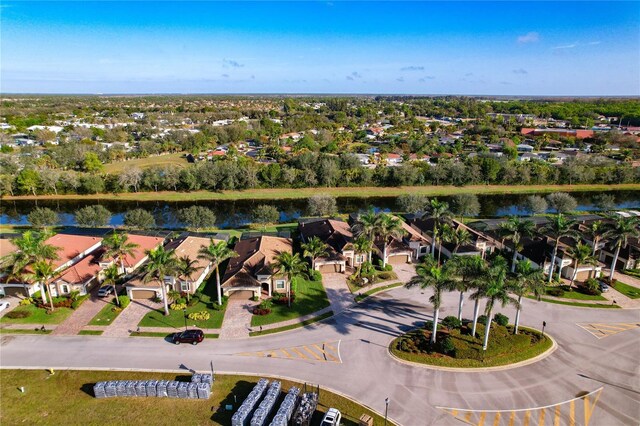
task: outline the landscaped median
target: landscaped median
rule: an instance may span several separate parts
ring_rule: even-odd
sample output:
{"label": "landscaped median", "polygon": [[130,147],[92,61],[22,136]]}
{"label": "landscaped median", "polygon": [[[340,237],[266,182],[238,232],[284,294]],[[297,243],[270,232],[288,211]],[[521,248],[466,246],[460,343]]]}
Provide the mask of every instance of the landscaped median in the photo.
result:
{"label": "landscaped median", "polygon": [[[229,425],[233,414],[258,381],[259,377],[238,375],[215,374],[211,397],[207,400],[186,400],[170,398],[115,398],[95,399],[93,393],[93,386],[96,382],[114,380],[185,380],[189,376],[187,371],[176,373],[56,370],[54,376],[43,370],[0,370],[0,404],[3,408],[2,419],[10,424],[36,424],[46,419],[46,424],[77,424],[80,418],[84,424],[140,424],[142,419],[148,424],[210,424]],[[311,424],[318,424],[329,407],[337,408],[342,413],[342,425],[355,426],[363,413],[372,416],[376,426],[385,423],[382,416],[350,399],[327,390],[320,389],[318,407]],[[293,385],[304,390],[304,384],[284,379],[269,379],[281,381],[283,394]],[[19,389],[24,386],[24,393]]]}
{"label": "landscaped median", "polygon": [[298,328],[301,328],[323,320],[333,316],[334,312],[330,311],[320,315],[297,323],[291,324],[285,326],[266,329],[259,331],[254,331],[250,332],[250,337],[260,336],[264,335],[277,333],[287,331]]}
{"label": "landscaped median", "polygon": [[554,345],[553,340],[547,335],[542,335],[539,331],[519,326],[519,333],[514,335],[512,326],[502,326],[494,322],[491,327],[489,343],[486,351],[482,350],[485,325],[478,323],[475,337],[471,337],[471,323],[466,322],[459,328],[448,329],[441,324],[438,328],[438,338],[435,346],[428,343],[431,335],[431,325],[411,331],[393,340],[389,348],[391,354],[400,360],[430,366],[457,369],[479,369],[493,367],[503,367],[528,361],[537,357],[552,349]]}
{"label": "landscaped median", "polygon": [[395,283],[371,289],[363,293],[358,293],[358,294],[355,298],[355,302],[359,302],[377,293],[403,286],[404,284],[400,282],[396,283]]}
{"label": "landscaped median", "polygon": [[45,335],[46,334],[50,334],[53,330],[48,329],[43,330],[40,328],[8,328],[0,328],[0,334],[41,334]]}

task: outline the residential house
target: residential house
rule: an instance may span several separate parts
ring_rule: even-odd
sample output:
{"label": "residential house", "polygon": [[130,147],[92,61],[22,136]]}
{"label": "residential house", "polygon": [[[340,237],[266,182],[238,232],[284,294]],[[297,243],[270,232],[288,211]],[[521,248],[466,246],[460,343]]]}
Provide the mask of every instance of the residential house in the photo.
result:
{"label": "residential house", "polygon": [[221,283],[223,294],[232,298],[247,299],[254,297],[260,297],[262,293],[269,298],[274,292],[286,293],[290,284],[285,276],[277,273],[273,268],[276,257],[283,252],[293,253],[292,240],[288,238],[263,236],[259,237],[241,240],[236,244],[234,249],[238,255],[230,260]]}
{"label": "residential house", "polygon": [[[127,241],[138,246],[129,254],[123,256],[122,260],[117,262],[118,272],[127,276],[131,275],[136,270],[147,260],[148,256],[146,252],[156,248],[164,243],[164,238],[160,237],[154,237],[142,235],[131,234],[127,234]],[[101,268],[103,269],[109,266],[113,263],[113,259],[102,259],[101,264]]]}
{"label": "residential house", "polygon": [[355,267],[366,260],[366,254],[360,254],[356,255],[353,249],[353,235],[349,225],[342,221],[331,219],[314,219],[299,221],[298,228],[303,244],[307,242],[315,236],[328,245],[328,255],[316,259],[314,268],[322,273],[331,272],[339,272],[344,273],[347,267]]}

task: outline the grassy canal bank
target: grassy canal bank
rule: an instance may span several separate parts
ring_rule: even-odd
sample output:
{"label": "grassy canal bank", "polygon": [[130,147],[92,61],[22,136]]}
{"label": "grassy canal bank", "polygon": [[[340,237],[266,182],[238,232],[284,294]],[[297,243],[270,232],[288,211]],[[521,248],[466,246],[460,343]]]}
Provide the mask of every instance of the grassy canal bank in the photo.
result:
{"label": "grassy canal bank", "polygon": [[640,191],[640,184],[620,184],[616,185],[596,184],[579,185],[474,185],[461,187],[449,186],[380,187],[349,187],[327,188],[297,188],[251,189],[236,191],[230,191],[212,192],[208,191],[178,192],[169,191],[153,192],[124,193],[51,195],[31,196],[4,196],[3,200],[28,200],[32,199],[45,200],[111,200],[134,201],[188,201],[211,200],[243,200],[252,199],[261,200],[284,199],[304,199],[321,192],[337,197],[353,197],[357,198],[380,197],[393,197],[403,194],[420,194],[428,196],[448,196],[462,193],[487,194],[535,194],[557,192],[593,192],[616,191]]}

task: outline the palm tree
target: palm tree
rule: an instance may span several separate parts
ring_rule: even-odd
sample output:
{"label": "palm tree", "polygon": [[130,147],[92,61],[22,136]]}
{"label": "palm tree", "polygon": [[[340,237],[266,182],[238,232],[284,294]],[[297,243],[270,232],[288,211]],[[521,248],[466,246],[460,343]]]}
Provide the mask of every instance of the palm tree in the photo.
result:
{"label": "palm tree", "polygon": [[419,286],[423,289],[429,287],[433,289],[433,295],[428,299],[434,308],[433,317],[433,326],[431,338],[431,344],[435,344],[437,331],[438,320],[442,299],[442,292],[451,290],[455,288],[455,281],[452,279],[448,268],[438,266],[433,258],[429,257],[416,267],[416,275],[409,280],[404,286],[408,288],[415,286]]}
{"label": "palm tree", "polygon": [[383,267],[386,267],[387,255],[387,249],[392,240],[397,238],[401,238],[405,232],[403,228],[401,220],[399,218],[389,214],[381,213],[379,219],[378,235],[383,239]]}
{"label": "palm tree", "polygon": [[559,243],[562,238],[567,237],[571,238],[575,240],[579,239],[579,234],[574,229],[575,221],[567,219],[563,214],[559,214],[551,217],[550,222],[542,229],[545,233],[555,240],[549,271],[548,282],[552,282],[555,267],[555,263]]}
{"label": "palm tree", "polygon": [[[373,244],[372,241],[365,236],[361,235],[354,240],[353,245],[355,257],[359,254],[369,253],[372,249]],[[359,277],[363,262],[360,262],[357,267],[356,276]]]}
{"label": "palm tree", "polygon": [[164,246],[160,246],[151,250],[147,250],[148,260],[144,267],[144,277],[142,281],[146,283],[155,280],[159,281],[161,286],[164,306],[164,315],[168,317],[169,313],[167,295],[167,291],[165,281],[165,277],[169,276],[172,277],[177,273],[177,260],[175,257],[175,252],[165,250]]}
{"label": "palm tree", "polygon": [[[195,265],[199,264],[197,260],[193,260],[187,255],[179,258],[177,262],[177,272],[180,278],[183,278],[186,282],[191,276],[191,275],[201,269],[203,268]],[[190,299],[190,291],[187,291],[187,303]]]}
{"label": "palm tree", "polygon": [[318,236],[313,236],[307,243],[300,245],[304,251],[303,256],[311,258],[311,269],[315,271],[315,262],[317,258],[325,256],[328,254],[328,245],[322,241]]}
{"label": "palm tree", "polygon": [[288,283],[287,289],[288,307],[291,307],[291,287],[293,284],[293,279],[303,273],[306,268],[306,264],[300,257],[298,253],[294,254],[287,252],[281,252],[275,256],[273,267],[276,274],[282,274],[287,277]]}
{"label": "palm tree", "polygon": [[[134,255],[135,249],[139,247],[139,245],[128,241],[128,234],[114,232],[103,239],[103,245],[106,249],[103,255],[106,258],[110,258],[120,262],[120,267],[123,275],[126,275],[124,260],[125,256],[130,255]],[[117,306],[120,306],[120,303],[117,290],[115,292],[115,298]],[[114,289],[115,287],[115,281],[114,283]]]}
{"label": "palm tree", "polygon": [[356,237],[364,236],[372,242],[372,245],[368,252],[368,261],[371,262],[372,260],[372,254],[373,242],[378,231],[379,227],[379,216],[375,213],[373,209],[369,209],[366,213],[361,214],[353,226],[353,230]]}
{"label": "palm tree", "polygon": [[513,252],[513,256],[511,264],[511,273],[515,272],[517,255],[523,248],[521,241],[523,237],[527,237],[533,235],[535,227],[534,223],[530,220],[523,220],[516,216],[511,216],[508,220],[500,225],[500,234],[505,238],[512,241],[514,245]]}
{"label": "palm tree", "polygon": [[602,221],[598,220],[591,223],[588,228],[588,233],[591,238],[593,243],[592,252],[592,256],[595,257],[596,252],[601,236],[602,238],[603,227],[604,225]]}
{"label": "palm tree", "polygon": [[[485,262],[481,257],[476,255],[477,256],[455,256],[445,265],[452,270],[454,276],[457,278],[455,288],[460,292],[459,297],[458,320],[462,320],[462,312],[464,301],[464,293],[478,285],[477,280],[483,276],[485,266]],[[477,319],[477,310],[478,302],[476,299],[476,317]]]}
{"label": "palm tree", "polygon": [[518,330],[522,305],[521,304],[523,296],[529,293],[533,293],[536,297],[539,300],[544,291],[544,275],[541,269],[535,268],[528,259],[517,262],[515,275],[511,281],[510,285],[514,293],[518,296],[517,303],[517,307],[514,330],[514,334],[518,334]]}
{"label": "palm tree", "polygon": [[626,247],[629,239],[640,237],[640,220],[636,217],[630,217],[626,218],[619,215],[609,217],[612,221],[604,225],[603,238],[606,238],[611,245],[616,248],[615,254],[611,264],[610,276],[609,279],[612,284],[616,266],[621,248]]}
{"label": "palm tree", "polygon": [[578,267],[581,265],[594,265],[594,270],[597,263],[596,259],[592,255],[592,249],[589,245],[578,242],[576,246],[568,248],[567,253],[574,261],[574,268],[572,276],[570,282],[570,289],[571,289],[575,281],[578,271]]}
{"label": "palm tree", "polygon": [[427,213],[423,216],[434,220],[432,234],[433,237],[432,242],[432,247],[431,254],[434,255],[435,253],[435,248],[438,239],[439,229],[440,224],[446,222],[450,220],[452,216],[451,212],[449,211],[449,207],[448,203],[440,201],[436,199],[432,199],[429,203]]}
{"label": "palm tree", "polygon": [[[460,247],[464,245],[472,242],[472,238],[470,232],[466,229],[462,227],[455,228],[447,223],[442,226],[442,240],[446,243],[450,243],[454,244],[454,249],[452,253],[452,257],[456,255]],[[438,259],[438,263],[440,263],[440,252],[439,250]]]}
{"label": "palm tree", "polygon": [[53,298],[49,281],[53,276],[55,272],[54,269],[55,269],[50,261],[43,260],[39,260],[33,264],[33,279],[37,282],[42,283],[42,288],[41,290],[43,294],[46,288],[49,294],[49,299],[52,312],[54,308]]}
{"label": "palm tree", "polygon": [[518,307],[518,302],[509,293],[509,288],[506,281],[507,275],[507,262],[501,257],[497,257],[489,269],[487,276],[486,286],[483,291],[484,297],[487,301],[485,308],[486,322],[487,320],[483,344],[483,350],[486,351],[488,344],[489,335],[492,322],[492,310],[496,303],[500,303],[503,308],[508,304],[512,304]]}
{"label": "palm tree", "polygon": [[214,265],[216,273],[217,297],[219,305],[222,305],[222,301],[220,277],[220,273],[219,268],[220,264],[229,259],[238,255],[234,250],[230,249],[224,241],[217,242],[212,238],[209,245],[201,248],[199,251],[198,258],[207,260]]}

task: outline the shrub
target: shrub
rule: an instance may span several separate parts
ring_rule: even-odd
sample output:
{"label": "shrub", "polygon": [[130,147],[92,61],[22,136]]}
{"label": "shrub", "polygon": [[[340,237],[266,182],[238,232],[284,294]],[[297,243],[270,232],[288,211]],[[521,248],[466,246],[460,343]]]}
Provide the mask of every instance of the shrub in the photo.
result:
{"label": "shrub", "polygon": [[599,281],[593,278],[589,278],[589,279],[585,281],[582,288],[585,293],[591,295],[599,295],[601,294]]}
{"label": "shrub", "polygon": [[546,289],[546,293],[549,295],[557,297],[563,297],[565,293],[563,289],[558,287],[551,287],[553,288],[548,288]]}
{"label": "shrub", "polygon": [[205,321],[210,319],[210,313],[207,311],[201,311],[199,312],[193,312],[189,314],[188,313],[188,318],[192,320],[201,321]]}
{"label": "shrub", "polygon": [[272,306],[272,303],[271,299],[266,299],[260,302],[259,307],[261,309],[267,310],[270,310]]}
{"label": "shrub", "polygon": [[394,276],[388,271],[384,271],[377,274],[377,278],[378,278],[381,280],[388,280],[392,278]]}
{"label": "shrub", "polygon": [[390,264],[386,264],[386,266],[384,268],[385,271],[392,271],[393,269],[392,265]]}
{"label": "shrub", "polygon": [[501,326],[505,327],[507,326],[509,322],[509,318],[506,316],[500,313],[496,313],[493,318],[496,323]]}
{"label": "shrub", "polygon": [[5,317],[12,319],[16,319],[25,318],[29,317],[31,314],[31,312],[22,310],[14,310],[7,313],[6,313]]}
{"label": "shrub", "polygon": [[447,336],[440,343],[440,352],[446,355],[448,355],[454,357],[456,356],[456,349],[451,339]]}
{"label": "shrub", "polygon": [[253,296],[251,299],[251,300],[256,302],[260,300],[261,299],[257,296]]}
{"label": "shrub", "polygon": [[263,316],[268,314],[271,313],[271,309],[262,309],[258,307],[256,307],[255,309],[254,307],[253,314],[256,315]]}
{"label": "shrub", "polygon": [[315,270],[313,270],[309,272],[309,279],[312,281],[321,281],[322,279],[322,275],[319,271]]}
{"label": "shrub", "polygon": [[42,290],[40,290],[36,292],[32,295],[32,299],[40,299],[42,298],[41,291]]}
{"label": "shrub", "polygon": [[487,316],[485,315],[480,315],[478,318],[477,322],[480,324],[486,325],[487,323]]}
{"label": "shrub", "polygon": [[[289,299],[285,293],[273,293],[272,298],[273,303],[284,305],[288,304]],[[291,299],[291,303],[295,302],[296,295],[294,291],[290,292]]]}
{"label": "shrub", "polygon": [[175,303],[182,304],[186,304],[187,302],[186,303],[186,298],[184,297],[180,297],[175,300]]}
{"label": "shrub", "polygon": [[72,291],[69,295],[68,297],[73,300],[75,301],[78,297],[80,293],[79,291]]}
{"label": "shrub", "polygon": [[173,310],[181,310],[186,309],[187,305],[186,303],[181,303],[175,302],[170,305],[170,309]]}
{"label": "shrub", "polygon": [[195,305],[200,302],[200,298],[196,295],[195,295],[191,297],[187,303],[188,306],[190,307]]}
{"label": "shrub", "polygon": [[453,329],[457,329],[461,327],[462,323],[457,317],[453,316],[447,316],[442,320],[441,324],[445,327],[450,330]]}
{"label": "shrub", "polygon": [[75,310],[76,309],[86,300],[91,296],[87,294],[88,295],[79,296],[75,298],[71,304],[71,308]]}
{"label": "shrub", "polygon": [[424,328],[426,330],[427,330],[431,331],[433,328],[433,321],[425,321]]}
{"label": "shrub", "polygon": [[120,295],[122,296],[118,296],[118,298],[120,305],[121,309],[125,309],[130,303],[130,299],[129,297],[125,295]]}
{"label": "shrub", "polygon": [[31,305],[33,303],[33,299],[29,298],[24,298],[26,299],[22,299],[19,303],[20,306],[24,306]]}

